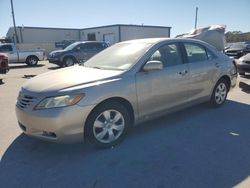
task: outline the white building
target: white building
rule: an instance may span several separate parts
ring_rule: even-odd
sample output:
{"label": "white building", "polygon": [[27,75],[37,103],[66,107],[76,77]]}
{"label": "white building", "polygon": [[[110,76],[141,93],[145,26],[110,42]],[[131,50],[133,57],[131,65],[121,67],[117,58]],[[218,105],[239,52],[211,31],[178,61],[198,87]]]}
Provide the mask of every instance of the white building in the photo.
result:
{"label": "white building", "polygon": [[[100,41],[105,41],[112,45],[112,44],[123,41],[134,39],[147,38],[166,37],[170,37],[170,33],[171,27],[158,26],[136,25],[132,25],[119,24],[115,25],[111,25],[96,27],[80,29],[60,28],[33,27],[23,27],[17,26],[17,35],[21,46],[37,47],[46,48],[50,51],[55,42],[59,42],[64,40],[85,41],[83,40]],[[7,38],[14,39],[14,30],[12,26],[8,31],[6,35]],[[51,47],[45,47],[49,45]]]}

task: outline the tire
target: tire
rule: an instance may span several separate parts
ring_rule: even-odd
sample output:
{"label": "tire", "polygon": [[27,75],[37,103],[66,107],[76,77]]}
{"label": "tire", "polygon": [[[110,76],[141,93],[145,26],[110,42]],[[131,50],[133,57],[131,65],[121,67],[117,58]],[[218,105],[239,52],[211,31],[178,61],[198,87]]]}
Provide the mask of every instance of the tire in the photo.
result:
{"label": "tire", "polygon": [[63,65],[66,67],[73,66],[76,62],[74,58],[72,57],[65,57],[63,60]]}
{"label": "tire", "polygon": [[36,66],[38,62],[38,58],[35,56],[29,56],[26,60],[26,64],[29,66]]}
{"label": "tire", "polygon": [[226,100],[229,89],[229,85],[227,81],[223,78],[219,80],[216,84],[213,90],[213,91],[210,101],[211,106],[215,107],[219,107],[223,105]]}
{"label": "tire", "polygon": [[99,106],[98,106],[92,111],[87,120],[85,126],[85,136],[90,143],[96,145],[94,146],[105,148],[114,146],[121,142],[124,138],[128,130],[129,126],[131,122],[131,119],[127,109],[121,104],[117,102],[113,101],[112,102],[108,102],[104,103]]}

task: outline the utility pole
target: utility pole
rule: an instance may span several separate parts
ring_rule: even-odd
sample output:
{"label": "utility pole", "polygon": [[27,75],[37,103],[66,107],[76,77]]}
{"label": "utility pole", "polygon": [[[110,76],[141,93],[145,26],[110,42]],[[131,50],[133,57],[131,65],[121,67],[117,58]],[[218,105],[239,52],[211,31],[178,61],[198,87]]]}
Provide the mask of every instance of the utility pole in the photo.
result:
{"label": "utility pole", "polygon": [[197,25],[198,13],[198,7],[196,7],[195,21],[195,25],[194,29],[197,29]]}
{"label": "utility pole", "polygon": [[14,40],[14,43],[17,42],[15,43],[19,43],[19,41],[16,28],[15,20],[14,11],[13,4],[13,0],[11,0],[11,4],[12,14],[13,21],[14,31],[14,35],[16,40]]}

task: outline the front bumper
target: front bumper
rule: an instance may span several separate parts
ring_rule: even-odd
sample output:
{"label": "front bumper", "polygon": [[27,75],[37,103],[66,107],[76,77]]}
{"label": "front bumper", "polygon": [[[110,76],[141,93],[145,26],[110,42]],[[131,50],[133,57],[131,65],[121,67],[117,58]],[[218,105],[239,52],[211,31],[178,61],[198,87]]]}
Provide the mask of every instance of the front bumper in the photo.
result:
{"label": "front bumper", "polygon": [[54,58],[48,57],[48,59],[46,59],[50,62],[49,63],[55,64],[61,66],[62,65],[62,61],[61,63],[60,58]]}
{"label": "front bumper", "polygon": [[48,109],[42,110],[32,110],[26,111],[17,106],[16,107],[16,113],[19,125],[23,132],[28,135],[34,137],[44,140],[61,143],[70,143],[79,142],[83,141],[84,137],[84,128],[85,122],[89,114],[94,107],[95,106],[87,106],[81,107],[77,105],[68,107]]}

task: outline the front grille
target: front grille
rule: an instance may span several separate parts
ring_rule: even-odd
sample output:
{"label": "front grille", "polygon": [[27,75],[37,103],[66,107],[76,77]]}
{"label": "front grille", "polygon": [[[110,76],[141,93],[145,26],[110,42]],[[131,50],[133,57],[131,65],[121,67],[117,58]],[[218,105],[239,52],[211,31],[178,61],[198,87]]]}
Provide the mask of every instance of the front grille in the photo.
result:
{"label": "front grille", "polygon": [[24,95],[20,93],[17,100],[17,106],[21,108],[22,109],[28,108],[36,99],[37,98],[32,96],[26,95]]}

